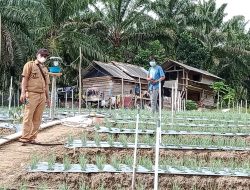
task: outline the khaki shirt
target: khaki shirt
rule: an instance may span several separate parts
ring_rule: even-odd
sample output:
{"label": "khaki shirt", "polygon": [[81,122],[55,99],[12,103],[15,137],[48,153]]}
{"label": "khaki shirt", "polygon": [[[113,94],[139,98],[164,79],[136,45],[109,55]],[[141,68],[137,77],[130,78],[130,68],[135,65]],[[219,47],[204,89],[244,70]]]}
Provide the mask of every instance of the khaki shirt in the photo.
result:
{"label": "khaki shirt", "polygon": [[46,85],[50,85],[50,81],[48,71],[44,64],[40,64],[40,66],[42,69],[44,73],[46,81],[44,81],[44,79],[38,66],[38,62],[37,60],[35,61],[30,61],[25,64],[23,70],[22,75],[23,77],[27,77],[28,78],[26,90],[27,89],[28,92],[44,93],[46,90]]}

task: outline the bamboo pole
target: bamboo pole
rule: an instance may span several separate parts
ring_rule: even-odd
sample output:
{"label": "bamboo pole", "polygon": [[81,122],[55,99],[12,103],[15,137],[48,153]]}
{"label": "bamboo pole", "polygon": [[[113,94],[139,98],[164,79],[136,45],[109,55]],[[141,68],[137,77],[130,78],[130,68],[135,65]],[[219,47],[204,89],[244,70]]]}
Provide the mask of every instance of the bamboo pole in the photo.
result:
{"label": "bamboo pole", "polygon": [[154,190],[158,190],[158,174],[159,160],[159,156],[160,150],[159,152],[160,140],[160,130],[161,126],[160,126],[161,124],[159,120],[157,122],[156,136],[156,140],[155,155],[155,165],[154,169],[155,167],[154,182]]}
{"label": "bamboo pole", "polygon": [[68,104],[68,97],[66,89],[65,91],[65,107],[67,110],[68,106],[67,107]]}
{"label": "bamboo pole", "polygon": [[248,101],[246,99],[245,103],[246,111],[246,115],[248,112]]}
{"label": "bamboo pole", "polygon": [[159,137],[159,141],[161,144],[161,129],[162,115],[162,94],[161,81],[159,81],[159,116],[160,128],[159,132],[160,130],[159,134],[160,132]]}
{"label": "bamboo pole", "polygon": [[142,93],[141,89],[142,85],[141,87],[141,80],[139,76],[139,81],[140,95],[140,107],[142,110]]}
{"label": "bamboo pole", "polygon": [[124,79],[122,77],[122,107],[124,110]]}
{"label": "bamboo pole", "polygon": [[16,96],[14,92],[13,93],[13,99],[14,109],[16,106]]}
{"label": "bamboo pole", "polygon": [[132,183],[132,190],[136,189],[135,188],[135,177],[136,173],[134,172],[136,172],[137,158],[137,153],[138,137],[139,121],[139,108],[138,111],[136,119],[136,129],[135,133],[136,131],[135,138],[135,142],[134,153],[133,168]]}
{"label": "bamboo pole", "polygon": [[1,12],[0,15],[0,64],[1,62],[1,52],[2,48],[1,50],[2,45],[1,47],[2,41],[2,23]]}
{"label": "bamboo pole", "polygon": [[82,79],[81,74],[82,76],[81,72],[82,66],[82,51],[80,46],[79,48],[80,59],[79,66],[79,114],[81,114],[81,106],[82,92]]}
{"label": "bamboo pole", "polygon": [[17,95],[17,102],[18,108],[20,105],[20,104],[19,100],[20,96],[19,88],[18,86]]}
{"label": "bamboo pole", "polygon": [[171,123],[173,127],[173,123],[174,109],[174,88],[172,84],[171,97],[171,113],[172,111],[171,118]]}
{"label": "bamboo pole", "polygon": [[243,101],[241,99],[240,106],[240,114],[242,111],[243,105]]}
{"label": "bamboo pole", "polygon": [[9,112],[11,108],[12,94],[12,90],[13,80],[13,76],[11,76],[10,84],[9,93],[9,106],[8,104]]}
{"label": "bamboo pole", "polygon": [[53,119],[54,119],[55,115],[55,105],[56,101],[55,103],[56,99],[56,76],[52,76],[52,84],[51,97],[51,101],[50,114],[50,118]]}
{"label": "bamboo pole", "polygon": [[1,103],[2,101],[2,106],[3,108],[4,96],[4,92],[2,91],[1,95],[2,93],[2,98]]}
{"label": "bamboo pole", "polygon": [[71,96],[72,100],[71,104],[72,114],[74,111],[74,91],[73,88],[71,92],[72,98]]}

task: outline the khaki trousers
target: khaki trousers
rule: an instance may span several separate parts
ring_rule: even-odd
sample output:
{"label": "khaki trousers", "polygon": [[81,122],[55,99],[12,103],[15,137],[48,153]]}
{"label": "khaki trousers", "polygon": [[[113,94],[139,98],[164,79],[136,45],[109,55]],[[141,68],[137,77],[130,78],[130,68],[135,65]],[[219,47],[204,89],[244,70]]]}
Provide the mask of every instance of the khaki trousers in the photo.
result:
{"label": "khaki trousers", "polygon": [[46,97],[45,93],[40,93],[28,92],[26,93],[27,99],[27,101],[25,106],[23,122],[22,137],[19,139],[22,141],[31,141],[36,139],[38,133],[42,118],[43,112],[45,107]]}

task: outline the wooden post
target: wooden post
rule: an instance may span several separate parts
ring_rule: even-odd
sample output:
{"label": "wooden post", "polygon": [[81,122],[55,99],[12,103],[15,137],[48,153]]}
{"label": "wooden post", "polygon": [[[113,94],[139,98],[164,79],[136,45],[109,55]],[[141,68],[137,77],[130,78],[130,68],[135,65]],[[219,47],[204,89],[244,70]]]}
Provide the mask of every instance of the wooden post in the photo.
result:
{"label": "wooden post", "polygon": [[240,106],[240,114],[242,111],[243,105],[243,101],[241,99]]}
{"label": "wooden post", "polygon": [[13,99],[14,109],[16,106],[16,96],[14,90],[13,92]]}
{"label": "wooden post", "polygon": [[82,81],[81,77],[82,79],[81,75],[82,63],[82,55],[81,46],[79,49],[80,58],[79,69],[79,114],[81,114],[81,106],[82,92]]}
{"label": "wooden post", "polygon": [[247,106],[248,102],[247,99],[245,102],[246,106],[245,104],[246,110],[246,115],[248,112],[248,104]]}
{"label": "wooden post", "polygon": [[0,14],[0,64],[2,62],[1,59],[1,50],[2,36],[2,26],[1,13]]}
{"label": "wooden post", "polygon": [[56,96],[55,98],[56,86],[56,76],[53,76],[52,79],[52,84],[51,97],[51,101],[50,114],[50,118],[53,119],[54,119],[55,115],[55,100]]}
{"label": "wooden post", "polygon": [[4,92],[2,91],[1,95],[2,93],[2,101],[1,99],[2,103],[2,107],[3,107],[4,97]]}
{"label": "wooden post", "polygon": [[186,102],[188,98],[188,88],[187,90],[188,86],[188,73],[186,73],[186,95],[185,93],[186,97]]}
{"label": "wooden post", "polygon": [[74,90],[72,88],[72,106],[71,104],[72,108],[72,114],[74,111]]}
{"label": "wooden post", "polygon": [[174,108],[176,112],[177,109],[177,101],[178,87],[178,79],[175,83],[175,91],[174,98],[175,96],[174,101]]}
{"label": "wooden post", "polygon": [[[18,87],[18,90],[17,90],[17,105],[19,107],[20,106],[19,99],[20,97],[19,87]],[[19,86],[19,85],[18,85]]]}
{"label": "wooden post", "polygon": [[173,123],[174,109],[174,88],[172,84],[171,97],[171,113],[172,111],[171,116],[171,123],[173,127]]}
{"label": "wooden post", "polygon": [[10,81],[9,95],[9,112],[11,108],[12,94],[12,90],[13,80],[13,76],[11,76],[11,81],[10,79],[11,83]]}
{"label": "wooden post", "polygon": [[52,86],[51,95],[51,99],[50,114],[50,118],[53,119],[55,118],[55,114],[56,102],[56,96],[57,92],[56,87],[56,78],[62,75],[62,73],[49,73],[52,77]]}
{"label": "wooden post", "polygon": [[124,79],[122,77],[122,107],[124,110]]}
{"label": "wooden post", "polygon": [[140,95],[140,107],[142,110],[142,93],[141,86],[142,88],[141,81],[140,77],[139,76],[139,81]]}
{"label": "wooden post", "polygon": [[68,96],[67,98],[68,94],[67,96],[67,91],[65,89],[65,107],[67,110],[68,106]]}

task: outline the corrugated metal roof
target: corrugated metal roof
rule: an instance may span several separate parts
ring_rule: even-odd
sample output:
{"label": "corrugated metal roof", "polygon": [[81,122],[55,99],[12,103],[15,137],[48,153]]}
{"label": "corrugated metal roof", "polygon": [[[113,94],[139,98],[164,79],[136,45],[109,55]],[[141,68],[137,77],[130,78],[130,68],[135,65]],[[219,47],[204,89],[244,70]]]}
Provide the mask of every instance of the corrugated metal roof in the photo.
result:
{"label": "corrugated metal roof", "polygon": [[189,66],[185,64],[172,60],[169,60],[165,63],[172,62],[188,70],[200,73],[205,75],[210,76],[214,78],[221,79],[221,80],[223,79],[219,77],[206,71],[200,69],[194,68],[196,67]]}
{"label": "corrugated metal roof", "polygon": [[105,63],[98,61],[93,61],[94,64],[96,64],[105,70],[109,73],[114,77],[121,78],[133,81],[134,79],[129,76],[124,72],[117,67],[111,63]]}
{"label": "corrugated metal roof", "polygon": [[146,70],[142,67],[135,65],[129,64],[118,62],[112,61],[112,63],[124,72],[130,76],[139,78],[146,79],[147,77],[147,70]]}

